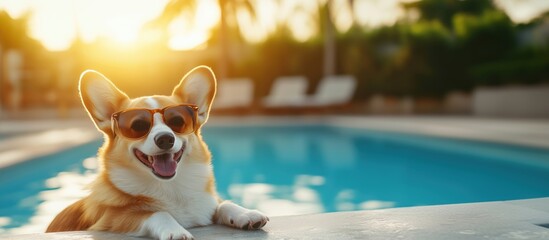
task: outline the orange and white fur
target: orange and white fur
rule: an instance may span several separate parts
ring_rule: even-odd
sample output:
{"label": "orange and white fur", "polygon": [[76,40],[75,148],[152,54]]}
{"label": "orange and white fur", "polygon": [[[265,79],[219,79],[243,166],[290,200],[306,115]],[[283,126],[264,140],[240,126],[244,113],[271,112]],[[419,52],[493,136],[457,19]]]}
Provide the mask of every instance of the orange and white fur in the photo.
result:
{"label": "orange and white fur", "polygon": [[[222,201],[217,195],[211,161],[211,155],[200,133],[200,126],[206,123],[211,105],[216,92],[216,82],[214,74],[208,67],[200,66],[189,72],[174,89],[171,96],[156,95],[131,99],[103,75],[95,71],[85,71],[80,78],[80,96],[86,109],[96,126],[105,135],[105,142],[99,150],[98,156],[101,166],[97,179],[91,184],[91,194],[69,206],[56,216],[47,229],[48,232],[86,230],[119,232],[134,236],[146,236],[158,239],[193,239],[187,228],[216,223],[242,229],[260,229],[267,223],[268,217],[256,210],[249,210],[229,201]],[[136,108],[160,109],[164,107],[184,103],[195,104],[198,108],[198,130],[188,135],[181,135],[174,132],[163,122],[160,113],[155,113],[153,125],[148,135],[138,140],[125,138],[115,133],[111,118],[111,114],[125,109]],[[176,154],[183,149],[183,153],[175,169],[175,175],[169,179],[162,179],[153,174],[150,168],[138,160],[134,153],[135,148],[150,156],[161,154]],[[172,131],[176,138],[172,148],[163,150],[156,145],[154,139],[156,134]]]}

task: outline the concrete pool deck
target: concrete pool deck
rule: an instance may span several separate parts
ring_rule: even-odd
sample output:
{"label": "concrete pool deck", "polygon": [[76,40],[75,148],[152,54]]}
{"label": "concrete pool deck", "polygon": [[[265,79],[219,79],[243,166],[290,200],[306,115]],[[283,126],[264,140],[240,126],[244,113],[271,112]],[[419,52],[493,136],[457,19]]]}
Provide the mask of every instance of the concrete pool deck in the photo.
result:
{"label": "concrete pool deck", "polygon": [[247,126],[254,125],[265,126],[293,124],[300,124],[304,125],[317,124],[332,126],[395,132],[426,135],[441,137],[485,141],[512,144],[525,146],[545,148],[549,149],[549,120],[545,119],[499,119],[468,117],[422,116],[389,117],[383,116],[320,116],[286,117],[256,116],[258,117],[215,117],[210,119],[207,125],[212,126],[237,126],[242,125]]}
{"label": "concrete pool deck", "polygon": [[[497,202],[445,205],[364,211],[330,213],[295,216],[275,217],[261,230],[253,231],[246,231],[215,225],[189,229],[196,239],[443,239],[447,240],[462,239],[549,239],[549,198]],[[140,239],[117,234],[100,232],[66,232],[61,233],[35,234],[8,236],[7,239],[16,240],[33,239],[37,240],[68,239]]]}
{"label": "concrete pool deck", "polygon": [[[241,239],[549,239],[549,198],[510,201],[461,204],[332,213],[296,216],[274,217],[264,230],[250,232],[215,226],[191,229],[190,232],[198,239],[224,239],[228,238]],[[221,117],[213,116],[207,126],[235,126],[291,124],[320,124],[399,132],[505,143],[549,149],[549,120],[489,119],[465,117],[273,117]],[[8,161],[3,167],[94,140],[100,137],[88,119],[64,121],[43,120],[37,121],[0,121],[0,134],[11,135],[0,139],[0,163]],[[2,235],[2,239],[132,239],[124,236],[109,233],[93,232],[71,232],[50,234]],[[15,155],[16,161],[12,161]]]}

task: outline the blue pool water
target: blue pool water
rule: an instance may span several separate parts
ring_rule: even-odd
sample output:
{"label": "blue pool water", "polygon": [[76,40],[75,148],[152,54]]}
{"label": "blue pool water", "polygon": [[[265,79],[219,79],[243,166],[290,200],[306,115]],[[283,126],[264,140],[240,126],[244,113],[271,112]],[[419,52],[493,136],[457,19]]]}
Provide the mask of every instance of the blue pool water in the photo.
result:
{"label": "blue pool water", "polygon": [[[549,150],[481,142],[459,140],[324,126],[280,127],[212,127],[204,129],[203,135],[212,152],[218,190],[222,196],[250,208],[257,208],[271,215],[282,215],[428,205],[543,197],[549,197]],[[58,211],[85,194],[82,189],[94,176],[97,170],[93,157],[102,142],[98,141],[0,170],[0,232],[41,231]]]}

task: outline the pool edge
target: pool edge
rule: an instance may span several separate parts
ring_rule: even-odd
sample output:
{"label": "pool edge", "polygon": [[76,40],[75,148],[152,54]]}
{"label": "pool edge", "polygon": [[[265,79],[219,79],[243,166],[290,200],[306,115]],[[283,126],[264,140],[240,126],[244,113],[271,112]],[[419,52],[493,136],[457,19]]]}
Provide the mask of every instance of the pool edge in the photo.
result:
{"label": "pool edge", "polygon": [[[549,222],[549,198],[530,199],[506,201],[427,206],[378,210],[328,213],[292,216],[273,217],[264,230],[252,231],[244,231],[215,225],[198,228],[189,229],[196,239],[221,239],[225,238],[240,239],[331,239],[339,238],[352,239],[394,239],[398,238],[411,239],[534,239],[549,238],[549,228],[545,227]],[[33,239],[43,240],[62,239],[135,239],[115,233],[79,231],[58,233],[13,235],[2,236],[12,240]]]}
{"label": "pool edge", "polygon": [[320,125],[392,132],[458,139],[482,141],[508,144],[529,147],[549,149],[549,121],[541,119],[504,119],[448,116],[275,116],[255,116],[241,117],[217,116],[209,121],[205,126],[281,126],[289,124],[298,125],[308,125],[313,124]]}

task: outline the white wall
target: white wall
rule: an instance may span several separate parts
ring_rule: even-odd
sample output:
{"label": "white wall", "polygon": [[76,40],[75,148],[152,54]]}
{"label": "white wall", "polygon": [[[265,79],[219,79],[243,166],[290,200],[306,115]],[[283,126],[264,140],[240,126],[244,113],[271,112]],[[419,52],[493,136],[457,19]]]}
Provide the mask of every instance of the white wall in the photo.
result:
{"label": "white wall", "polygon": [[473,114],[480,116],[495,116],[518,117],[549,117],[549,85],[539,85],[535,86],[518,86],[496,87],[485,87],[477,88],[473,94]]}

